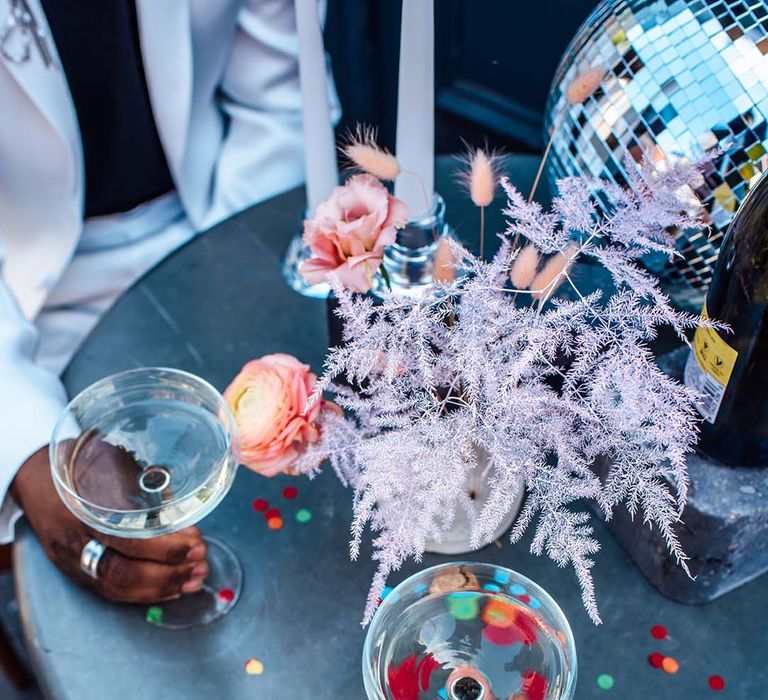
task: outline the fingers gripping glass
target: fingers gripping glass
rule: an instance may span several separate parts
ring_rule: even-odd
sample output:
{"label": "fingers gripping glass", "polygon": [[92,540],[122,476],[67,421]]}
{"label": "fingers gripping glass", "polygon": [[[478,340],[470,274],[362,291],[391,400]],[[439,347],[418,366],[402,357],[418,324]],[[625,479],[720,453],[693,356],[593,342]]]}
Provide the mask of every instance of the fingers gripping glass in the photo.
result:
{"label": "fingers gripping glass", "polygon": [[[124,372],[98,381],[76,396],[64,411],[55,428],[50,448],[50,460],[55,486],[64,503],[84,524],[99,532],[122,538],[150,538],[175,532],[198,522],[217,506],[231,487],[239,460],[236,424],[221,395],[210,384],[191,374],[174,369],[148,368]],[[242,587],[242,569],[232,550],[217,539],[205,537],[211,571],[201,591],[162,605],[162,616],[155,616],[153,623],[163,627],[182,628],[213,621],[227,613],[235,605]]]}

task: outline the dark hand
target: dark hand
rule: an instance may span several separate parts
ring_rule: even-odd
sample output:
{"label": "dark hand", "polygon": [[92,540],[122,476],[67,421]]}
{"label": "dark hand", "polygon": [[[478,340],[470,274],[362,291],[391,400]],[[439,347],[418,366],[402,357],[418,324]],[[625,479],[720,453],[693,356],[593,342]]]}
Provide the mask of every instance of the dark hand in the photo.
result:
{"label": "dark hand", "polygon": [[[119,602],[148,604],[175,599],[182,594],[200,590],[209,571],[205,545],[197,528],[191,527],[176,533],[151,539],[125,539],[108,536],[89,529],[70,512],[58,496],[53,481],[46,447],[39,450],[26,461],[19,471],[11,487],[12,494],[22,508],[49,558],[63,573],[90,588],[106,599]],[[90,539],[97,539],[107,547],[99,563],[99,580],[94,580],[80,570],[80,558],[83,547]]]}

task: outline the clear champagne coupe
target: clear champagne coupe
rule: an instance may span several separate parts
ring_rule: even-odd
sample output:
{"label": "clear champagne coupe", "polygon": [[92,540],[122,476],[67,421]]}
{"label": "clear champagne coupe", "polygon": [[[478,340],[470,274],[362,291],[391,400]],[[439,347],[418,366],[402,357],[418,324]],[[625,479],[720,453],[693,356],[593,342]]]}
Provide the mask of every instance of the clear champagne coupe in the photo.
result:
{"label": "clear champagne coupe", "polygon": [[[122,538],[151,538],[175,532],[198,522],[219,504],[231,487],[239,461],[236,423],[220,393],[203,379],[183,371],[165,368],[143,368],[120,373],[93,383],[69,403],[55,427],[50,447],[50,461],[56,489],[66,505],[84,524],[99,532]],[[179,629],[212,622],[229,612],[238,600],[243,582],[243,569],[231,548],[216,538],[205,536],[210,572],[202,590],[156,606],[152,622],[158,626]]]}
{"label": "clear champagne coupe", "polygon": [[568,621],[554,600],[538,584],[511,570],[486,563],[460,562],[439,565],[417,573],[394,588],[385,598],[375,614],[368,631],[363,654],[364,683],[369,700],[433,699],[452,700],[571,700],[575,691],[577,672],[575,645]]}

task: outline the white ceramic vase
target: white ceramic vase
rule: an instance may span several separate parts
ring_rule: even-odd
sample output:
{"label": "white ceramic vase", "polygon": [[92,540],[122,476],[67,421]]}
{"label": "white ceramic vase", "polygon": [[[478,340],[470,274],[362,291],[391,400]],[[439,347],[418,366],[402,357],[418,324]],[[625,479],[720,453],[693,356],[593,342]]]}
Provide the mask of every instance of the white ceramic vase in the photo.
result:
{"label": "white ceramic vase", "polygon": [[[440,541],[427,539],[426,552],[451,555],[463,554],[475,551],[471,544],[472,529],[470,520],[463,508],[458,506],[451,529],[443,532]],[[475,514],[479,515],[488,499],[490,487],[489,482],[491,471],[488,467],[487,457],[483,451],[477,450],[477,466],[468,474],[465,484],[466,492],[473,504]],[[522,503],[524,492],[522,479],[515,498],[509,505],[509,510],[493,534],[481,543],[480,547],[488,545],[501,537],[510,527],[518,515]]]}

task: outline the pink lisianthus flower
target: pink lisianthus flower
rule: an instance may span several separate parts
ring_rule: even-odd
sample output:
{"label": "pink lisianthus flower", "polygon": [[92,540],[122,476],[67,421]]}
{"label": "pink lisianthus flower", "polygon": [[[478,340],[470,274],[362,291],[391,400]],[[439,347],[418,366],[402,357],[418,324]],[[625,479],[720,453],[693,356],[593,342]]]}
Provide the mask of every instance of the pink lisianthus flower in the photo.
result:
{"label": "pink lisianthus flower", "polygon": [[320,437],[318,422],[324,402],[318,401],[306,412],[308,399],[314,389],[317,379],[308,366],[288,354],[272,354],[248,362],[227,388],[223,395],[236,421],[240,436],[241,460],[243,465],[260,474],[271,477],[290,468],[306,446],[316,442]]}
{"label": "pink lisianthus flower", "polygon": [[408,213],[404,203],[391,195],[383,184],[373,176],[366,174],[357,174],[350,178],[345,185],[336,187],[330,197],[318,206],[314,217],[304,222],[304,240],[314,256],[302,265],[301,273],[310,284],[325,282],[334,273],[344,287],[356,292],[364,293],[370,290],[373,276],[382,264],[384,249],[395,242],[396,231],[407,223]]}

